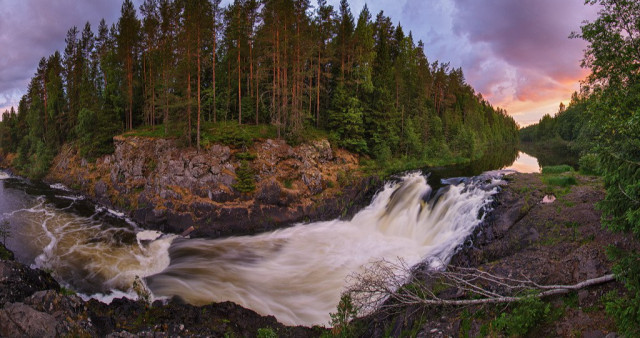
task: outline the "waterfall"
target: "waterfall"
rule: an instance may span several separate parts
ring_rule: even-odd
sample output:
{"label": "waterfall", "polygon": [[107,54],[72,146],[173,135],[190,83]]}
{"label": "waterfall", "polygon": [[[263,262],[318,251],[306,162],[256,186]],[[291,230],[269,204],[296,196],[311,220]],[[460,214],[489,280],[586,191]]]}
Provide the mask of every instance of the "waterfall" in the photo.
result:
{"label": "waterfall", "polygon": [[[0,204],[6,218],[10,219],[14,232],[12,238],[17,254],[23,261],[51,271],[57,280],[85,296],[107,301],[120,296],[137,297],[131,287],[136,277],[142,277],[156,300],[177,297],[196,306],[214,302],[231,301],[264,315],[273,315],[282,323],[292,325],[327,325],[350,275],[359,273],[369,264],[384,260],[392,262],[399,260],[410,266],[426,261],[435,269],[444,266],[482,218],[499,181],[497,174],[445,180],[442,188],[434,191],[420,172],[412,172],[387,183],[376,195],[369,206],[360,211],[350,220],[337,220],[304,224],[257,235],[216,239],[192,239],[144,231],[120,213],[91,204],[59,184],[40,191],[19,180],[12,178],[14,186],[2,186]],[[40,195],[33,196],[20,189],[37,190]]]}
{"label": "waterfall", "polygon": [[361,271],[368,264],[384,259],[390,261],[402,259],[409,267],[427,259],[434,268],[447,264],[454,252],[482,219],[481,211],[496,191],[490,179],[461,180],[434,193],[422,174],[415,172],[406,175],[397,182],[389,182],[374,198],[370,205],[355,215],[350,221],[340,220],[304,224],[255,236],[246,236],[215,240],[199,239],[175,239],[169,249],[170,265],[162,272],[146,278],[147,285],[156,297],[179,297],[190,304],[203,305],[211,302],[232,301],[264,315],[273,315],[281,322],[290,325],[328,325],[330,312],[335,312],[348,275]]}

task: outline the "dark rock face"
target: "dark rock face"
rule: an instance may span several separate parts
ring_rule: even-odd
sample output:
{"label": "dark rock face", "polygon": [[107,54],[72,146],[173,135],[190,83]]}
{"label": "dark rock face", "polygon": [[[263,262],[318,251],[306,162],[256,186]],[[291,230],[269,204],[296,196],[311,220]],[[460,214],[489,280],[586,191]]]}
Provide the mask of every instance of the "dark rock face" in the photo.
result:
{"label": "dark rock face", "polygon": [[[179,234],[191,226],[195,227],[192,237],[213,237],[256,233],[310,220],[324,220],[351,214],[353,207],[368,203],[381,182],[360,177],[357,172],[358,158],[342,149],[333,150],[327,140],[318,140],[295,147],[290,146],[281,140],[266,140],[257,142],[248,149],[237,149],[217,144],[199,152],[192,148],[179,148],[174,140],[116,136],[114,140],[116,152],[97,160],[95,164],[87,163],[70,148],[56,158],[48,179],[74,187],[81,187],[82,192],[99,202],[127,212],[135,221],[148,228]],[[249,153],[255,158],[249,161],[256,185],[255,192],[243,194],[235,190],[236,170],[241,162],[239,153]]]}
{"label": "dark rock face", "polygon": [[8,260],[0,260],[0,306],[6,303],[19,302],[23,300],[37,291],[52,289],[59,290],[59,284],[49,275],[40,270],[35,270],[17,262]]}

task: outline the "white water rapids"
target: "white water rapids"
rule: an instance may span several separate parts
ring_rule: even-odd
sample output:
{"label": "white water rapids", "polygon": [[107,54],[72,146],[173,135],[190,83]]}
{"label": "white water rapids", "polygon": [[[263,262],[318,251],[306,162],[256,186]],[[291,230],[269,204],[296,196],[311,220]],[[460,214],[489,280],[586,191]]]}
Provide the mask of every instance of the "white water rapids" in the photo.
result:
{"label": "white water rapids", "polygon": [[129,293],[135,276],[144,277],[155,298],[179,297],[190,304],[201,305],[213,302],[232,301],[264,315],[273,315],[283,324],[310,325],[328,325],[330,312],[335,312],[347,277],[362,270],[365,265],[384,259],[391,262],[401,259],[410,266],[428,260],[435,267],[447,264],[454,252],[482,219],[484,209],[496,191],[497,179],[487,177],[455,181],[437,193],[432,192],[425,177],[418,173],[409,173],[396,182],[389,182],[374,198],[370,205],[356,214],[350,221],[338,220],[305,224],[258,235],[209,240],[203,239],[184,239],[166,235],[156,240],[142,240],[148,233],[132,225],[121,227],[106,226],[100,217],[109,211],[99,208],[89,217],[77,215],[47,203],[39,196],[32,205],[4,214],[14,220],[19,220],[20,237],[27,238],[21,245],[32,246],[35,265],[52,271],[55,277],[83,293],[90,294],[116,289]]}

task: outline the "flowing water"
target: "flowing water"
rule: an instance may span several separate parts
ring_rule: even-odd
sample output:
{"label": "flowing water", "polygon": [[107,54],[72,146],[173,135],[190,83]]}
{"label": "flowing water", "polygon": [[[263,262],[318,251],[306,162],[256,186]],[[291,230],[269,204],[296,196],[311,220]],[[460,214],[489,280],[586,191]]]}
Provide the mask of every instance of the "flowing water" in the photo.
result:
{"label": "flowing water", "polygon": [[0,212],[11,224],[12,236],[6,241],[21,262],[51,271],[57,280],[84,296],[109,301],[115,297],[136,297],[132,285],[136,276],[143,277],[155,298],[168,298],[177,296],[194,305],[230,300],[264,315],[273,315],[284,324],[325,325],[329,322],[329,313],[334,312],[348,276],[362,270],[365,265],[384,259],[388,261],[401,260],[410,266],[426,260],[434,267],[446,265],[456,250],[482,218],[499,181],[496,175],[487,174],[468,179],[463,178],[444,180],[436,179],[437,192],[432,189],[424,172],[412,172],[387,183],[373,199],[370,205],[356,214],[352,219],[303,224],[259,235],[210,240],[181,238],[174,235],[145,231],[119,213],[90,203],[59,185],[47,186],[0,173]]}

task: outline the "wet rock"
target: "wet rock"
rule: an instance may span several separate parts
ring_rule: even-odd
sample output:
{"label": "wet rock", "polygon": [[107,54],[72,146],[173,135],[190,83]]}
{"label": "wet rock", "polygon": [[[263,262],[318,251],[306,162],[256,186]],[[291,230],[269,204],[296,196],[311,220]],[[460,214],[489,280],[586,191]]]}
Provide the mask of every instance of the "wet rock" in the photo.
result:
{"label": "wet rock", "polygon": [[0,306],[5,303],[20,302],[37,291],[52,289],[59,290],[60,286],[50,275],[40,270],[30,268],[24,265],[14,261],[0,260]]}

